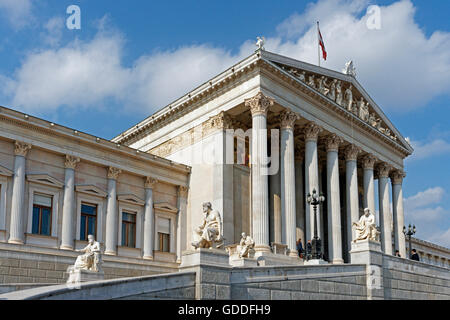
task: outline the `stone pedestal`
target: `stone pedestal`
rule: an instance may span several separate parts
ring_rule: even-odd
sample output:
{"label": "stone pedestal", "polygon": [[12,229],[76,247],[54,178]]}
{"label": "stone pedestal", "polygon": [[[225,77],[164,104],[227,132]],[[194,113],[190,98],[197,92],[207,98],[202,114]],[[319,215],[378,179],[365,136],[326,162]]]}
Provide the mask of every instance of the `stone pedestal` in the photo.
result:
{"label": "stone pedestal", "polygon": [[67,282],[67,284],[74,284],[82,282],[93,281],[104,280],[104,272],[102,271],[97,272],[93,271],[83,270],[74,270],[72,266],[67,269],[67,272],[69,276]]}
{"label": "stone pedestal", "polygon": [[182,255],[180,268],[186,268],[193,267],[201,265],[222,266],[229,267],[229,254],[225,250],[213,249],[208,249],[201,248],[194,250],[188,250],[183,252]]}
{"label": "stone pedestal", "polygon": [[305,265],[325,265],[329,263],[322,259],[311,259],[307,261],[305,259],[304,264]]}
{"label": "stone pedestal", "polygon": [[234,255],[229,257],[229,264],[233,267],[257,267],[258,265],[257,259],[253,258],[241,258],[237,255]]}

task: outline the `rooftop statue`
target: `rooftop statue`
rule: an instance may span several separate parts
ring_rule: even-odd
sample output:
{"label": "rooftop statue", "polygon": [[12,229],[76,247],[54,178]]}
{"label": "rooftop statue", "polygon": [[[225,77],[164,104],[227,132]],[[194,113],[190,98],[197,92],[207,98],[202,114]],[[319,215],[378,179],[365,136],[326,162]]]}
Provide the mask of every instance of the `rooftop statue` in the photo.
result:
{"label": "rooftop statue", "polygon": [[205,202],[202,204],[204,216],[202,224],[194,230],[194,240],[191,245],[196,249],[201,248],[219,248],[223,246],[222,220],[220,214],[217,210],[213,210],[210,202]]}
{"label": "rooftop statue", "polygon": [[355,237],[353,242],[365,241],[363,240],[379,241],[379,236],[380,232],[377,229],[375,221],[375,217],[373,213],[371,213],[369,208],[365,208],[364,213],[360,218],[358,222],[353,222],[352,227],[355,232]]}
{"label": "rooftop statue", "polygon": [[240,235],[242,236],[240,242],[240,243],[237,247],[237,251],[239,254],[239,256],[240,258],[249,256],[249,251],[254,248],[255,243],[253,239],[248,235],[244,232]]}
{"label": "rooftop statue", "polygon": [[356,70],[355,68],[352,59],[345,64],[345,68],[342,71],[343,73],[351,76],[356,77]]}
{"label": "rooftop statue", "polygon": [[260,37],[257,37],[257,40],[256,45],[258,49],[256,50],[265,50],[264,45],[266,40],[264,36]]}

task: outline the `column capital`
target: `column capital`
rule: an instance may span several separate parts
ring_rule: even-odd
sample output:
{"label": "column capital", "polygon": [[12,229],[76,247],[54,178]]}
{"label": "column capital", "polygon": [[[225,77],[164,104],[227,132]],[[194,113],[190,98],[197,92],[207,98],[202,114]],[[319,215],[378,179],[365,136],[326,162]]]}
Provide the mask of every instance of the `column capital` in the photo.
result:
{"label": "column capital", "polygon": [[145,182],[144,187],[147,189],[153,189],[158,182],[158,180],[150,176],[147,176]]}
{"label": "column capital", "polygon": [[186,186],[180,186],[182,185],[178,186],[177,191],[178,196],[182,198],[187,198],[189,188]]}
{"label": "column capital", "polygon": [[218,114],[210,118],[206,121],[203,124],[202,129],[208,131],[214,129],[229,129],[233,128],[232,122],[232,118],[229,115],[222,111]]}
{"label": "column capital", "polygon": [[15,147],[14,152],[16,156],[21,156],[26,157],[28,150],[30,150],[32,146],[31,144],[25,142],[19,141],[15,141]]}
{"label": "column capital", "polygon": [[66,155],[65,158],[65,168],[71,169],[75,169],[78,162],[80,162],[80,159],[81,158],[70,155]]}
{"label": "column capital", "polygon": [[322,129],[320,126],[313,122],[309,122],[303,129],[305,137],[305,141],[313,141],[317,142],[318,136]]}
{"label": "column capital", "polygon": [[339,137],[339,136],[335,134],[332,134],[327,137],[326,136],[325,143],[327,152],[334,151],[336,151],[337,153],[340,144],[343,143],[343,139]]}
{"label": "column capital", "polygon": [[280,117],[281,125],[281,129],[294,129],[295,121],[300,118],[299,117],[295,112],[288,110],[284,110],[286,111],[281,112]]}
{"label": "column capital", "polygon": [[375,162],[377,160],[376,157],[371,154],[367,154],[363,159],[363,168],[366,169],[372,169],[373,171]]}
{"label": "column capital", "polygon": [[110,179],[117,180],[117,179],[119,175],[122,171],[123,170],[113,167],[108,167],[108,179]]}
{"label": "column capital", "polygon": [[391,174],[391,180],[393,185],[401,185],[403,181],[403,177],[404,179],[406,177],[406,173],[400,170],[394,170]]}
{"label": "column capital", "polygon": [[304,146],[296,145],[294,149],[294,159],[302,162],[304,159],[305,151]]}
{"label": "column capital", "polygon": [[261,92],[258,93],[258,94],[251,98],[247,99],[245,99],[245,106],[250,108],[250,109],[252,116],[259,115],[259,114],[266,115],[269,108],[269,107],[273,105],[275,101],[273,98],[266,96]]}
{"label": "column capital", "polygon": [[378,166],[377,170],[378,176],[381,178],[385,178],[389,177],[389,174],[392,169],[392,167],[386,163],[382,163]]}
{"label": "column capital", "polygon": [[361,148],[358,147],[353,144],[351,144],[346,147],[344,152],[346,161],[356,161],[357,159],[358,154],[361,152]]}

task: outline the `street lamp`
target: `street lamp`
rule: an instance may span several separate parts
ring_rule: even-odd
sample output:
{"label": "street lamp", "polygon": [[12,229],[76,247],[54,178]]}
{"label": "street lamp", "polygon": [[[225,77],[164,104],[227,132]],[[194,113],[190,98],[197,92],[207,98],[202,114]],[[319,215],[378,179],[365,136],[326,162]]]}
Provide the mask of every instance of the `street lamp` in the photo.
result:
{"label": "street lamp", "polygon": [[319,196],[314,188],[311,196],[308,192],[307,199],[308,204],[313,206],[314,214],[314,236],[312,240],[312,259],[320,259],[322,258],[321,247],[321,242],[319,236],[318,238],[317,229],[317,206],[325,201],[325,197],[321,194]]}
{"label": "street lamp", "polygon": [[412,256],[412,252],[411,237],[413,235],[416,233],[416,229],[414,224],[412,228],[410,223],[407,231],[407,229],[404,225],[403,227],[403,231],[404,235],[408,237],[409,247],[409,257],[411,260]]}

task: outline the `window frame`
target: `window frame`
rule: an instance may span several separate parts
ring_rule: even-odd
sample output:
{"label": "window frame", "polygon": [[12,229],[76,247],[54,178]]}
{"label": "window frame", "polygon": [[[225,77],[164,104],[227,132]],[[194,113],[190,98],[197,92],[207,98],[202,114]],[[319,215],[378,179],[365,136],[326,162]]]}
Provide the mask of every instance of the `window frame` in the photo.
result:
{"label": "window frame", "polygon": [[[118,229],[118,246],[129,249],[142,249],[143,239],[143,228],[144,222],[143,224],[144,210],[144,202],[132,203],[129,201],[123,196],[119,195],[118,200],[119,221],[120,223]],[[135,232],[135,247],[122,246],[122,228],[123,212],[130,214],[135,214],[136,220],[135,218],[136,223]]]}
{"label": "window frame", "polygon": [[6,230],[6,204],[7,200],[8,180],[9,182],[8,176],[0,174],[0,230]]}
{"label": "window frame", "polygon": [[[126,210],[122,210],[121,226],[120,224],[122,235],[120,245],[124,247],[131,248],[136,248],[137,232],[137,214],[134,212],[130,212]],[[128,226],[130,225],[134,226],[134,231],[133,238],[134,246],[132,246],[126,242],[128,242],[128,230],[129,232]],[[123,217],[124,213],[134,217],[134,222],[123,220]],[[125,230],[125,237],[124,235],[122,231],[123,231],[123,227],[124,223],[126,225]],[[126,243],[124,245],[124,239]]]}
{"label": "window frame", "polygon": [[[61,189],[59,188],[55,191],[56,187],[46,186],[48,185],[42,185],[29,181],[28,200],[28,214],[27,229],[27,233],[33,236],[48,237],[58,238],[58,222],[59,202]],[[50,222],[51,220],[50,231],[50,235],[34,234],[32,233],[33,222],[34,194],[39,194],[44,196],[48,196],[52,197],[51,215]]]}
{"label": "window frame", "polygon": [[101,196],[97,196],[85,193],[81,191],[76,191],[76,204],[77,208],[76,215],[76,229],[75,240],[85,243],[86,241],[80,239],[81,233],[81,204],[84,203],[89,204],[93,204],[97,205],[96,233],[97,233],[95,240],[103,244],[103,225],[105,214],[104,210],[105,206],[104,203],[105,199]]}
{"label": "window frame", "polygon": [[[159,250],[159,233],[157,228],[159,220],[162,218],[166,219],[170,219],[170,236],[169,253],[176,254],[176,230],[177,212],[173,211],[166,210],[159,207],[157,203],[154,206],[154,251],[159,252],[163,252]],[[167,253],[166,251],[162,253]]]}
{"label": "window frame", "polygon": [[[31,234],[35,235],[44,236],[51,236],[53,228],[52,214],[54,202],[53,196],[50,196],[46,194],[38,193],[35,192],[33,195],[33,214],[31,224],[32,227]],[[41,233],[42,229],[42,209],[50,209],[50,222],[49,220],[50,228],[50,234],[43,234]],[[34,197],[37,195],[35,194],[51,198],[51,206],[49,207],[43,205],[39,205],[34,203]],[[34,210],[36,207],[40,209],[39,214],[38,233],[33,233],[33,224]]]}
{"label": "window frame", "polygon": [[98,229],[98,224],[99,208],[98,204],[92,203],[85,201],[81,201],[80,208],[80,231],[79,235],[80,241],[88,241],[87,238],[89,234],[88,229],[88,223],[86,223],[85,227],[86,239],[81,239],[81,221],[83,216],[87,217],[86,219],[88,222],[88,217],[92,217],[92,215],[86,214],[82,212],[82,206],[84,205],[91,206],[95,206],[95,224],[94,229],[95,231],[94,238],[97,239]]}

